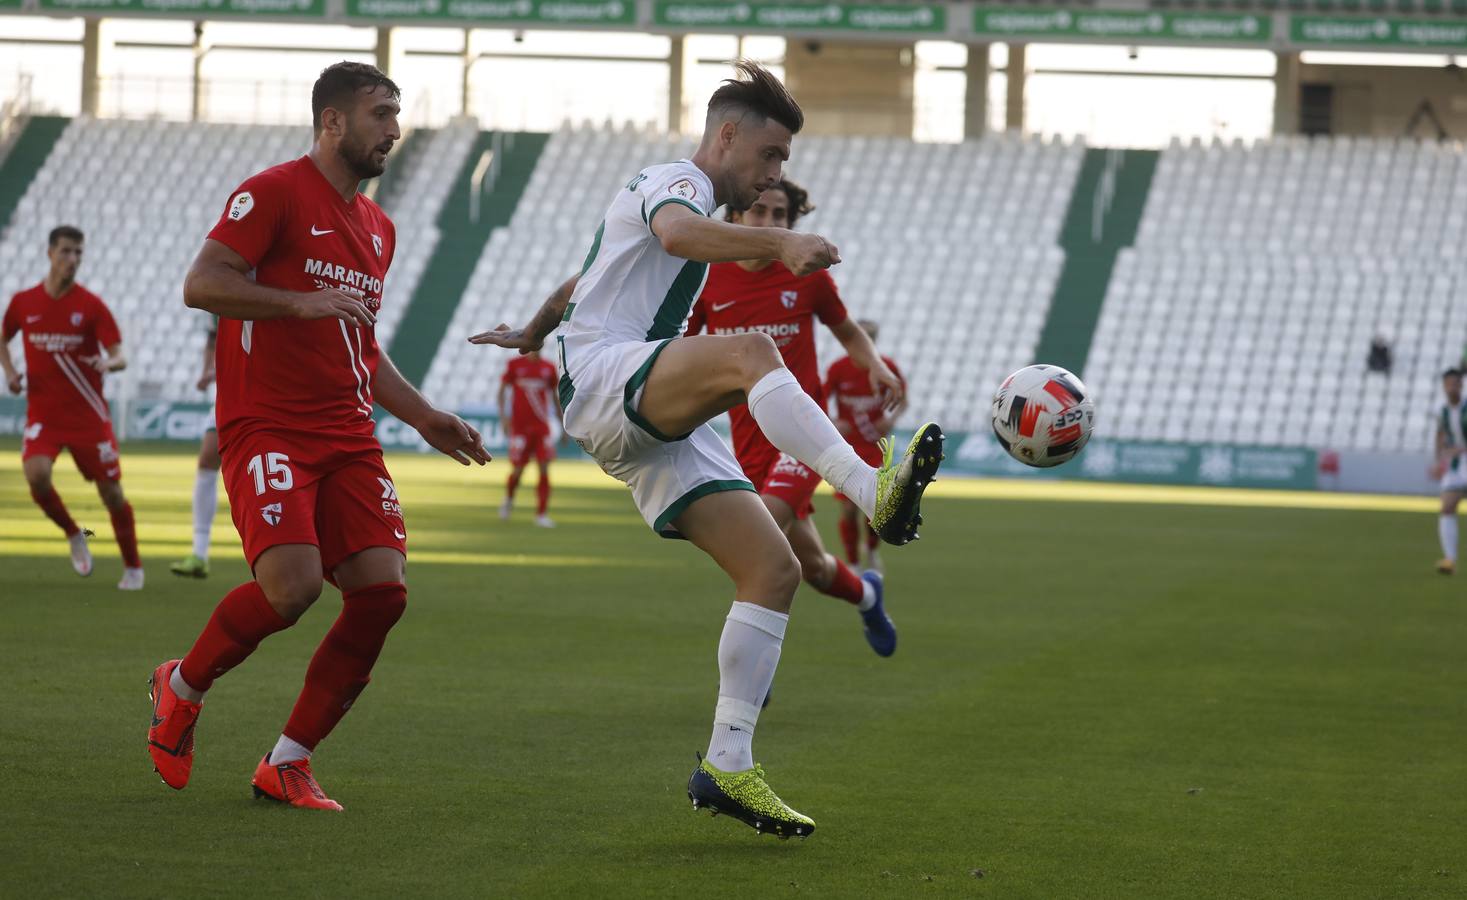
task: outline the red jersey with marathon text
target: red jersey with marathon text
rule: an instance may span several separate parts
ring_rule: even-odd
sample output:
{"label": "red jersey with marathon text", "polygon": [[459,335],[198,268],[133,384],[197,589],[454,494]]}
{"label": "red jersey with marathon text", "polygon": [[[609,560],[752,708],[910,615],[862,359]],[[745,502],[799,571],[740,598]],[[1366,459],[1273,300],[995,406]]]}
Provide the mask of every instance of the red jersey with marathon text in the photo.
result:
{"label": "red jersey with marathon text", "polygon": [[[248,429],[307,432],[329,435],[332,442],[376,447],[372,417],[372,386],[380,353],[373,329],[333,318],[314,319],[284,318],[260,321],[220,320],[217,342],[217,414],[221,445]],[[230,247],[254,268],[254,279],[260,284],[301,293],[333,287],[360,297],[374,314],[380,312],[384,281],[395,250],[395,228],[384,212],[371,200],[359,194],[346,202],[307,155],[251,176],[232,194],[220,219],[208,237]]]}
{"label": "red jersey with marathon text", "polygon": [[[802,278],[795,276],[778,260],[764,268],[750,273],[735,263],[711,265],[706,283],[689,319],[687,334],[695,334],[704,329],[715,335],[762,332],[772,336],[787,366],[806,393],[824,406],[815,341],[815,321],[832,328],[849,317],[829,272],[822,270]],[[742,463],[752,454],[767,454],[773,451],[744,404],[729,411],[736,455]]]}
{"label": "red jersey with marathon text", "polygon": [[516,356],[508,364],[500,383],[513,389],[510,411],[512,428],[517,432],[548,432],[552,421],[558,417],[555,397],[558,375],[555,365],[547,359],[533,359],[527,356]]}
{"label": "red jersey with marathon text", "polygon": [[113,317],[101,299],[76,283],[61,296],[53,299],[41,284],[13,296],[3,318],[3,338],[8,342],[17,334],[22,334],[26,366],[27,425],[39,424],[50,435],[89,436],[110,426],[110,415],[103,395],[103,376],[89,361],[120,341],[120,334]]}
{"label": "red jersey with marathon text", "polygon": [[[834,398],[836,409],[835,419],[850,426],[853,432],[850,443],[874,446],[878,440],[887,435],[876,428],[874,422],[883,417],[882,398],[874,393],[871,386],[869,373],[861,369],[847,356],[838,360],[828,368],[824,386],[827,395]],[[905,379],[900,369],[892,359],[883,355],[882,359],[905,386]]]}

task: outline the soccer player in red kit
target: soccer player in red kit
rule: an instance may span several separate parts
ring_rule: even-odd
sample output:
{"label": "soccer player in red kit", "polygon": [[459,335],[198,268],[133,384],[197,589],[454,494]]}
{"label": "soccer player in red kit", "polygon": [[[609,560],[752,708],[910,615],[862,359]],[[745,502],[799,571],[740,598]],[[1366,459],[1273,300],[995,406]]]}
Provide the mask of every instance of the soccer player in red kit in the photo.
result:
{"label": "soccer player in red kit", "polygon": [[[849,355],[833,363],[827,371],[823,386],[826,399],[835,409],[834,419],[837,427],[863,460],[870,464],[873,459],[879,463],[883,454],[877,442],[891,433],[893,424],[908,405],[905,392],[896,407],[890,409],[873,389],[868,375]],[[846,559],[852,566],[858,563],[861,534],[865,533],[866,567],[881,571],[878,549],[879,539],[863,518],[858,507],[842,495],[836,494],[841,511],[839,526]],[[875,344],[879,327],[872,321],[864,320],[857,324]],[[898,365],[884,354],[881,359],[892,372],[905,382]]]}
{"label": "soccer player in red kit", "polygon": [[[850,356],[867,364],[867,378],[889,394],[892,403],[899,401],[903,383],[883,364],[867,337],[849,317],[827,270],[797,278],[778,260],[712,264],[705,286],[688,321],[687,335],[706,330],[713,335],[761,332],[773,338],[786,366],[806,393],[824,406],[816,352],[814,326],[816,319],[831,330]],[[781,454],[766,438],[744,404],[729,410],[735,455],[778,525],[783,529],[800,564],[804,580],[818,591],[851,603],[862,615],[867,642],[880,656],[891,656],[896,646],[896,629],[885,611],[881,574],[872,571],[861,575],[826,551],[810,516],[812,495],[822,478],[791,456]],[[785,178],[765,192],[745,213],[729,212],[729,222],[754,227],[792,228],[801,216],[812,211],[807,191]]]}
{"label": "soccer player in red kit", "polygon": [[511,358],[502,377],[498,396],[501,421],[509,441],[509,458],[511,469],[506,486],[506,496],[499,510],[501,519],[508,519],[512,511],[514,495],[528,462],[533,458],[538,463],[537,506],[535,525],[551,529],[555,524],[547,515],[550,492],[549,465],[555,454],[555,442],[561,427],[557,385],[558,374],[555,365],[535,351]]}
{"label": "soccer player in red kit", "polygon": [[[90,575],[93,565],[84,530],[73,520],[52,484],[53,461],[67,448],[84,478],[95,483],[99,496],[109,511],[125,568],[118,589],[139,591],[144,585],[144,573],[138,550],[134,514],[120,486],[121,469],[118,449],[103,391],[103,373],[120,371],[127,366],[117,325],[102,300],[75,281],[84,250],[84,234],[73,226],[61,226],[51,230],[48,247],[49,271],[42,283],[13,296],[4,314],[0,361],[11,394],[27,393],[27,419],[22,452],[23,470],[35,503],[67,534],[74,571],[83,576]],[[23,336],[26,376],[17,371],[10,356],[9,342],[17,333]]]}
{"label": "soccer player in red kit", "polygon": [[299,698],[274,748],[262,758],[252,778],[255,794],[299,807],[339,810],[312,776],[309,757],[363,691],[389,631],[404,612],[407,525],[370,418],[374,402],[418,430],[428,444],[464,464],[488,462],[479,435],[458,417],[433,407],[404,379],[375,340],[374,326],[395,244],[394,226],[377,205],[356,191],[360,181],[383,174],[387,154],[398,139],[399,88],[368,64],[345,62],[325,68],[312,90],[314,144],[307,155],[251,176],[234,192],[184,280],[185,303],[221,316],[217,341],[217,421],[224,479],[234,521],[255,578],[225,595],[185,658],[161,663],[152,675],[153,714],[147,740],[154,765],[167,784],[181,790],[192,771],[195,726],[205,693],[219,677],[246,659],[263,639],[294,624],[321,593],[323,578],[342,590],[343,609],[312,657]]}

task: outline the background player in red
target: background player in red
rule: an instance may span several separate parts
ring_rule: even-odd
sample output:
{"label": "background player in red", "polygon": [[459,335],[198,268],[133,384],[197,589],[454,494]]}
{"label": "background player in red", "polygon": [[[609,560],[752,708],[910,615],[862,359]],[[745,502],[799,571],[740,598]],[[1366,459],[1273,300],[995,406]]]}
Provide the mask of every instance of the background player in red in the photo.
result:
{"label": "background player in red", "polygon": [[[868,374],[848,355],[833,363],[826,372],[824,390],[827,400],[834,407],[836,427],[868,465],[873,460],[881,461],[882,453],[877,441],[891,433],[893,425],[907,406],[906,390],[895,407],[889,407],[873,388]],[[836,494],[841,510],[839,527],[846,559],[852,565],[858,564],[861,536],[865,535],[866,567],[880,571],[882,567],[878,550],[879,538],[869,527],[858,507],[843,495]],[[874,345],[878,335],[878,327],[875,322],[864,320],[858,323]],[[883,355],[881,360],[906,385],[899,368],[892,359]]]}
{"label": "background player in red", "polygon": [[226,490],[254,579],[225,595],[185,658],[161,663],[153,673],[149,749],[158,772],[171,787],[184,788],[191,772],[195,727],[204,694],[218,677],[239,664],[268,636],[291,626],[319,596],[324,577],[342,590],[343,609],[310,661],[301,693],[275,747],[261,759],[252,780],[255,793],[300,807],[339,810],[315,782],[308,758],[363,691],[389,631],[406,609],[406,527],[398,497],[374,433],[373,402],[417,429],[427,443],[464,464],[488,462],[479,435],[458,417],[434,408],[404,379],[377,344],[373,329],[395,244],[394,227],[377,205],[356,191],[362,180],[380,175],[399,133],[399,88],[372,65],[343,62],[324,69],[312,92],[315,141],[308,155],[252,176],[233,194],[184,281],[185,302],[220,316],[216,372],[218,429]]}
{"label": "background player in red", "polygon": [[[829,272],[822,270],[797,278],[778,260],[714,264],[710,267],[707,282],[691,314],[686,333],[735,334],[755,331],[768,334],[775,342],[786,365],[806,393],[824,406],[815,345],[814,323],[817,319],[830,329],[851,356],[869,366],[868,380],[889,393],[892,403],[899,401],[903,383],[882,363],[866,335],[849,318]],[[814,510],[810,500],[821,479],[819,475],[771,445],[744,404],[729,410],[734,448],[741,467],[786,535],[801,566],[803,579],[818,591],[853,603],[863,616],[866,640],[879,655],[890,656],[896,647],[896,631],[884,608],[884,586],[879,572],[858,574],[826,551],[809,514]],[[785,178],[764,193],[745,213],[729,212],[727,221],[751,227],[792,228],[801,216],[812,211],[807,191]]]}
{"label": "background player in red", "polygon": [[[127,366],[117,325],[103,301],[75,281],[84,250],[84,235],[78,228],[62,225],[50,231],[48,248],[49,272],[41,283],[12,297],[4,315],[0,359],[11,394],[27,393],[27,421],[22,452],[23,468],[34,501],[68,536],[74,570],[86,577],[93,569],[85,531],[75,523],[52,484],[53,462],[63,449],[68,449],[82,476],[95,483],[100,498],[108,509],[125,566],[119,590],[140,590],[144,585],[144,572],[138,551],[134,514],[120,486],[120,457],[103,391],[103,373],[120,371]],[[18,333],[24,338],[25,377],[13,366],[8,343]]]}
{"label": "background player in red", "polygon": [[501,381],[498,398],[502,424],[509,442],[509,458],[511,469],[506,486],[506,496],[499,510],[501,519],[508,519],[512,511],[514,495],[528,462],[533,458],[538,463],[537,508],[535,525],[550,528],[555,524],[547,515],[550,492],[549,465],[555,454],[555,443],[561,430],[561,414],[556,386],[558,375],[555,365],[542,357],[538,350],[510,359]]}

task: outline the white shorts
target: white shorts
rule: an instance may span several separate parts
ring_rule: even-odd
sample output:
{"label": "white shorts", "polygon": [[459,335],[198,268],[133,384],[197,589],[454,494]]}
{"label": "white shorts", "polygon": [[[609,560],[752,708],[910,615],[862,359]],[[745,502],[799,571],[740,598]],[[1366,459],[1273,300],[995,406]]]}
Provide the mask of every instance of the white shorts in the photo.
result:
{"label": "white shorts", "polygon": [[670,522],[696,500],[712,493],[733,490],[754,490],[725,441],[706,423],[684,436],[665,436],[636,412],[646,380],[658,355],[669,342],[633,342],[578,348],[568,361],[562,345],[561,368],[570,377],[561,385],[565,432],[595,459],[608,474],[627,484],[645,521],[663,537],[680,538]]}
{"label": "white shorts", "polygon": [[1448,468],[1441,478],[1440,485],[1441,492],[1454,492],[1467,493],[1467,461],[1462,461],[1460,457],[1456,468]]}

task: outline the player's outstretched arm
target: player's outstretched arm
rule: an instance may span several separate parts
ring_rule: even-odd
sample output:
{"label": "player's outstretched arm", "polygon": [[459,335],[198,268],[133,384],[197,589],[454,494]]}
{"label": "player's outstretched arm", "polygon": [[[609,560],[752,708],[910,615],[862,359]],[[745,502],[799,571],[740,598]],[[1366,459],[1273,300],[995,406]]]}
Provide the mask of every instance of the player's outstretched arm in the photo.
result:
{"label": "player's outstretched arm", "polygon": [[831,327],[831,331],[841,344],[855,365],[869,374],[873,389],[883,394],[885,399],[884,405],[889,417],[895,417],[905,403],[905,387],[902,381],[881,358],[869,336],[852,319],[848,318],[842,322]]}
{"label": "player's outstretched arm", "polygon": [[404,378],[384,351],[379,358],[372,389],[375,400],[390,413],[419,432],[429,445],[466,466],[474,462],[484,466],[492,458],[483,445],[481,435],[458,416],[432,406],[415,387]]}
{"label": "player's outstretched arm", "polygon": [[526,327],[516,330],[503,322],[494,329],[471,336],[467,339],[473,344],[497,346],[517,350],[523,354],[541,349],[545,340],[561,321],[578,282],[578,276],[572,276],[552,293]]}
{"label": "player's outstretched arm", "polygon": [[312,292],[294,292],[258,284],[248,274],[252,267],[242,256],[221,242],[207,239],[186,276],[184,284],[184,299],[187,306],[208,311],[225,318],[258,321],[290,317],[306,319],[337,318],[352,324],[369,327],[375,323],[375,317],[361,298],[335,288],[325,288]]}
{"label": "player's outstretched arm", "polygon": [[779,229],[747,227],[710,219],[679,203],[665,203],[656,210],[650,225],[665,251],[678,258],[708,263],[754,260],[780,260],[796,277],[803,277],[815,271],[828,268],[841,262],[837,247],[818,235]]}

